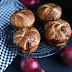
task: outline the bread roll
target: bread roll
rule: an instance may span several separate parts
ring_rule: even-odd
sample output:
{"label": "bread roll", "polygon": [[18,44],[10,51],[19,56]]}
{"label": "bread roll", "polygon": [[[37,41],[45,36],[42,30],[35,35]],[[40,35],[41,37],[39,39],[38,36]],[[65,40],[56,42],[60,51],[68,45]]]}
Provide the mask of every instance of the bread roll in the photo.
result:
{"label": "bread roll", "polygon": [[60,18],[62,14],[62,10],[60,6],[56,4],[52,3],[48,3],[41,5],[38,9],[37,14],[38,12],[38,16],[41,22],[44,24],[48,21],[51,20],[55,20]]}
{"label": "bread roll", "polygon": [[33,27],[28,27],[30,28],[23,27],[25,28],[19,28],[19,30],[14,33],[13,38],[13,43],[17,46],[18,50],[24,53],[31,53],[35,51],[38,47],[40,42],[41,37],[40,34],[37,29]]}
{"label": "bread roll", "polygon": [[45,24],[44,31],[45,37],[48,43],[53,46],[58,46],[56,47],[62,46],[67,43],[71,36],[71,29],[70,25],[67,21],[60,19],[54,21],[50,21]]}
{"label": "bread roll", "polygon": [[15,29],[26,27],[32,27],[35,21],[35,17],[32,11],[31,11],[27,9],[19,9],[21,10],[16,11],[11,15],[10,20],[11,23]]}

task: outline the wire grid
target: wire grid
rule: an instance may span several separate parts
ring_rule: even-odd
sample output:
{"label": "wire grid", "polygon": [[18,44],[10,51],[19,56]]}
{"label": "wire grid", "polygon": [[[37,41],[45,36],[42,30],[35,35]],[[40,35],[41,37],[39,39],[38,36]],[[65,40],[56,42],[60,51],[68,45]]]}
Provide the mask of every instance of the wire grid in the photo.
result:
{"label": "wire grid", "polygon": [[40,32],[41,36],[41,40],[39,46],[36,51],[35,51],[32,53],[26,53],[18,52],[18,54],[25,57],[28,56],[32,56],[36,58],[41,58],[45,57],[50,56],[56,53],[64,47],[66,45],[59,47],[54,47],[49,45],[46,41],[44,35],[44,29],[43,31],[44,27],[45,26],[40,26],[38,30]]}

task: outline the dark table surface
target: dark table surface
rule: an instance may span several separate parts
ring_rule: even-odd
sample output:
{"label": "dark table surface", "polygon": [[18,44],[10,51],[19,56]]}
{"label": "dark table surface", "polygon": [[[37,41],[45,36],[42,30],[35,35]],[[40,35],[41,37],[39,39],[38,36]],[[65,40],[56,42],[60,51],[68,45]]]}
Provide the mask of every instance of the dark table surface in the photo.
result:
{"label": "dark table surface", "polygon": [[[41,67],[46,71],[44,72],[72,72],[72,66],[67,66],[61,63],[60,59],[59,58],[59,54],[55,54],[55,55],[49,57],[38,59],[39,62]],[[12,63],[6,70],[5,72],[21,72],[20,68],[20,64],[22,57],[18,55],[17,56]]]}
{"label": "dark table surface", "polygon": [[[44,72],[72,72],[72,64],[71,66],[67,66],[62,63],[61,62],[59,58],[59,52],[54,55],[49,57],[38,59],[39,62],[41,67],[46,71]],[[39,6],[39,5],[43,4],[47,2],[53,2],[59,4],[62,8],[63,10],[62,19],[66,20],[71,24],[71,28],[72,26],[71,22],[72,24],[72,22],[71,18],[72,20],[71,15],[72,17],[71,10],[72,8],[67,7],[60,1],[62,0],[41,0],[41,2],[39,4],[32,8],[30,8],[34,13],[36,17],[36,21],[37,19],[37,10]],[[14,60],[10,66],[9,64],[9,66],[6,70],[5,72],[21,72],[20,67],[20,63],[22,59],[22,57],[18,55],[17,56]],[[72,40],[72,36],[70,40],[71,41]],[[68,45],[71,43],[66,44]]]}

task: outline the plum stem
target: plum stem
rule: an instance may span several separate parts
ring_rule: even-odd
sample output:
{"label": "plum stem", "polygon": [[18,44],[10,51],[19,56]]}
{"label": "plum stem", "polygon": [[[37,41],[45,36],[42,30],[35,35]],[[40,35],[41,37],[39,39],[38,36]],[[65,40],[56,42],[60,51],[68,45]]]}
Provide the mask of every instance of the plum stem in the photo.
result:
{"label": "plum stem", "polygon": [[45,72],[42,68],[40,71],[41,72]]}
{"label": "plum stem", "polygon": [[41,68],[39,67],[38,71],[36,72],[46,72]]}

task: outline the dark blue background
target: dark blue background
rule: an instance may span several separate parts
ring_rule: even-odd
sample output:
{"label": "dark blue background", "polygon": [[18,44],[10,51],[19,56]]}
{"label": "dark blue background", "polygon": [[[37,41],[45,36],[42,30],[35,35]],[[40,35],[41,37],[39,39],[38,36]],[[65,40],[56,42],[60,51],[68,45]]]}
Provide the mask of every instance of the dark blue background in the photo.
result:
{"label": "dark blue background", "polygon": [[[39,62],[41,67],[46,71],[44,72],[72,72],[72,66],[67,66],[62,63],[61,62],[59,58],[59,52],[54,55],[49,57],[38,59]],[[35,27],[39,27],[38,26],[40,24],[41,24],[38,19],[37,14],[37,10],[40,5],[45,3],[48,2],[53,2],[60,5],[61,6],[63,11],[62,16],[61,18],[68,21],[70,24],[72,28],[72,9],[71,11],[72,7],[68,6],[64,3],[63,4],[62,0],[41,0],[39,4],[32,8],[30,8],[34,13],[36,18]],[[6,70],[5,72],[21,72],[20,67],[20,63],[22,59],[22,57],[18,55],[17,56],[12,63]],[[68,45],[72,46],[72,36],[71,39],[68,41],[67,46],[70,46]],[[36,26],[36,25],[37,25],[37,26]]]}

